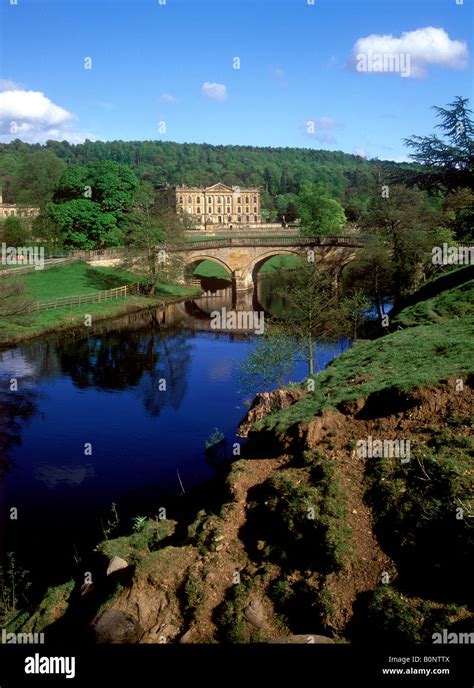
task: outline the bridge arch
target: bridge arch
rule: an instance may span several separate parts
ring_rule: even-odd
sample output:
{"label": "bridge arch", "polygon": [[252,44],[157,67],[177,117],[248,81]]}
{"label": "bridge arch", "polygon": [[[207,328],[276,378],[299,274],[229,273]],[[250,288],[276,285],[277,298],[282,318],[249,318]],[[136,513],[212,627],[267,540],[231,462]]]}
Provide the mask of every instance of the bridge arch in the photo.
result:
{"label": "bridge arch", "polygon": [[336,269],[334,275],[334,282],[335,286],[338,290],[342,288],[343,284],[342,282],[344,269],[354,261],[357,255],[352,256],[347,258],[338,265]]}
{"label": "bridge arch", "polygon": [[184,268],[185,274],[193,265],[196,267],[201,263],[206,260],[217,264],[224,268],[229,274],[229,279],[232,279],[234,272],[230,266],[223,260],[211,254],[200,254],[198,255],[192,255],[188,257],[185,262]]}
{"label": "bridge arch", "polygon": [[303,250],[293,249],[276,248],[261,254],[257,257],[252,259],[242,271],[242,275],[250,275],[255,284],[257,275],[264,263],[274,256],[285,255],[295,256],[303,260],[306,252]]}

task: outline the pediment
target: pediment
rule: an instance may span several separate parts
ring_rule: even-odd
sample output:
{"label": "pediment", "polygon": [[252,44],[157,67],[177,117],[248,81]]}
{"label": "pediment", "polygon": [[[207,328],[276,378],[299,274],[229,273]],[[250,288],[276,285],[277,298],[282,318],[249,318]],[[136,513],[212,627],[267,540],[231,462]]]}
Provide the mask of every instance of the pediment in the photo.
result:
{"label": "pediment", "polygon": [[226,193],[233,193],[233,191],[232,187],[227,186],[219,182],[211,186],[206,188],[205,191],[208,192],[212,191]]}

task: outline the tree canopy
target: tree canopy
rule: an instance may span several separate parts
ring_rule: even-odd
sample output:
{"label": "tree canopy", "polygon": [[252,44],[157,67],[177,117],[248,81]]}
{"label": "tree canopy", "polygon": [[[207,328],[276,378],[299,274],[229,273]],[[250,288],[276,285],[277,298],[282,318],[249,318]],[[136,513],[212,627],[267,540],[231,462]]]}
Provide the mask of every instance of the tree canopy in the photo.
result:
{"label": "tree canopy", "polygon": [[45,215],[60,229],[65,246],[86,249],[121,245],[126,224],[125,217],[131,210],[139,183],[132,170],[124,164],[107,161],[92,163],[86,166],[76,165],[69,166],[59,180],[51,203],[46,204]]}
{"label": "tree canopy", "polygon": [[346,217],[343,208],[339,202],[330,197],[329,193],[323,185],[308,185],[303,185],[303,187],[296,204],[302,224],[303,232],[308,235],[314,236],[336,234],[340,233],[346,223]]}
{"label": "tree canopy", "polygon": [[473,174],[474,152],[474,124],[472,118],[472,111],[468,108],[469,99],[458,97],[445,108],[434,106],[432,107],[440,121],[435,127],[442,132],[443,138],[433,134],[426,136],[412,136],[404,140],[406,145],[414,151],[410,157],[425,168],[411,176],[411,181],[426,189],[441,188],[447,191],[452,191],[464,187],[472,187],[474,179]]}

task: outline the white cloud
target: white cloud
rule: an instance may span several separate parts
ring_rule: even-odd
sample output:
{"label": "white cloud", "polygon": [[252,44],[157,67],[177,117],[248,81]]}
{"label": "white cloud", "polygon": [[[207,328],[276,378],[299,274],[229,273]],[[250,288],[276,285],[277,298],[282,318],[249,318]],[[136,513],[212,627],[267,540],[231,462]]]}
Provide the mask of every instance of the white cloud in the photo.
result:
{"label": "white cloud", "polygon": [[164,93],[160,96],[160,100],[163,102],[170,103],[176,103],[177,101],[177,99],[172,95],[168,93]]}
{"label": "white cloud", "polygon": [[201,88],[201,94],[213,100],[219,102],[224,102],[227,98],[227,90],[225,85],[211,82],[204,82]]}
{"label": "white cloud", "polygon": [[36,124],[39,126],[46,126],[62,124],[74,118],[72,114],[63,108],[55,104],[41,92],[35,91],[10,90],[0,93],[0,112],[3,120],[12,121],[25,121]]}
{"label": "white cloud", "polygon": [[360,147],[356,147],[354,150],[354,155],[365,158],[368,158],[369,156],[368,152],[364,148]]}
{"label": "white cloud", "polygon": [[[412,31],[402,33],[400,37],[395,37],[391,34],[383,35],[374,34],[358,39],[353,48],[349,63],[352,68],[361,72],[398,72],[407,77],[422,77],[427,75],[427,65],[440,65],[452,69],[462,69],[468,66],[469,52],[465,42],[451,39],[444,29],[429,26]],[[364,68],[367,64],[368,59],[369,68]]]}
{"label": "white cloud", "polygon": [[76,118],[74,114],[54,103],[41,92],[12,89],[0,93],[0,139],[5,142],[19,137],[26,142],[35,142],[42,143],[50,139],[67,140],[73,143],[83,142],[86,138],[93,139],[94,137],[86,132],[74,131],[71,124]]}

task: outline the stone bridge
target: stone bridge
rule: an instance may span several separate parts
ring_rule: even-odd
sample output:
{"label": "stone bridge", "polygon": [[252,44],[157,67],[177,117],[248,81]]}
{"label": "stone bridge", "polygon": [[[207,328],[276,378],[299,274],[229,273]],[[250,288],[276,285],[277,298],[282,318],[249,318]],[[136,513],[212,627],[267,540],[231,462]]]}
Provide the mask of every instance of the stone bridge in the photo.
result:
{"label": "stone bridge", "polygon": [[207,259],[223,266],[231,275],[236,291],[245,291],[253,289],[259,270],[269,258],[279,255],[293,255],[312,260],[323,269],[328,271],[336,284],[342,268],[355,257],[357,252],[366,242],[366,238],[362,236],[308,237],[280,236],[282,237],[259,237],[233,238],[189,241],[182,245],[168,248],[170,252],[183,254],[184,271]]}

